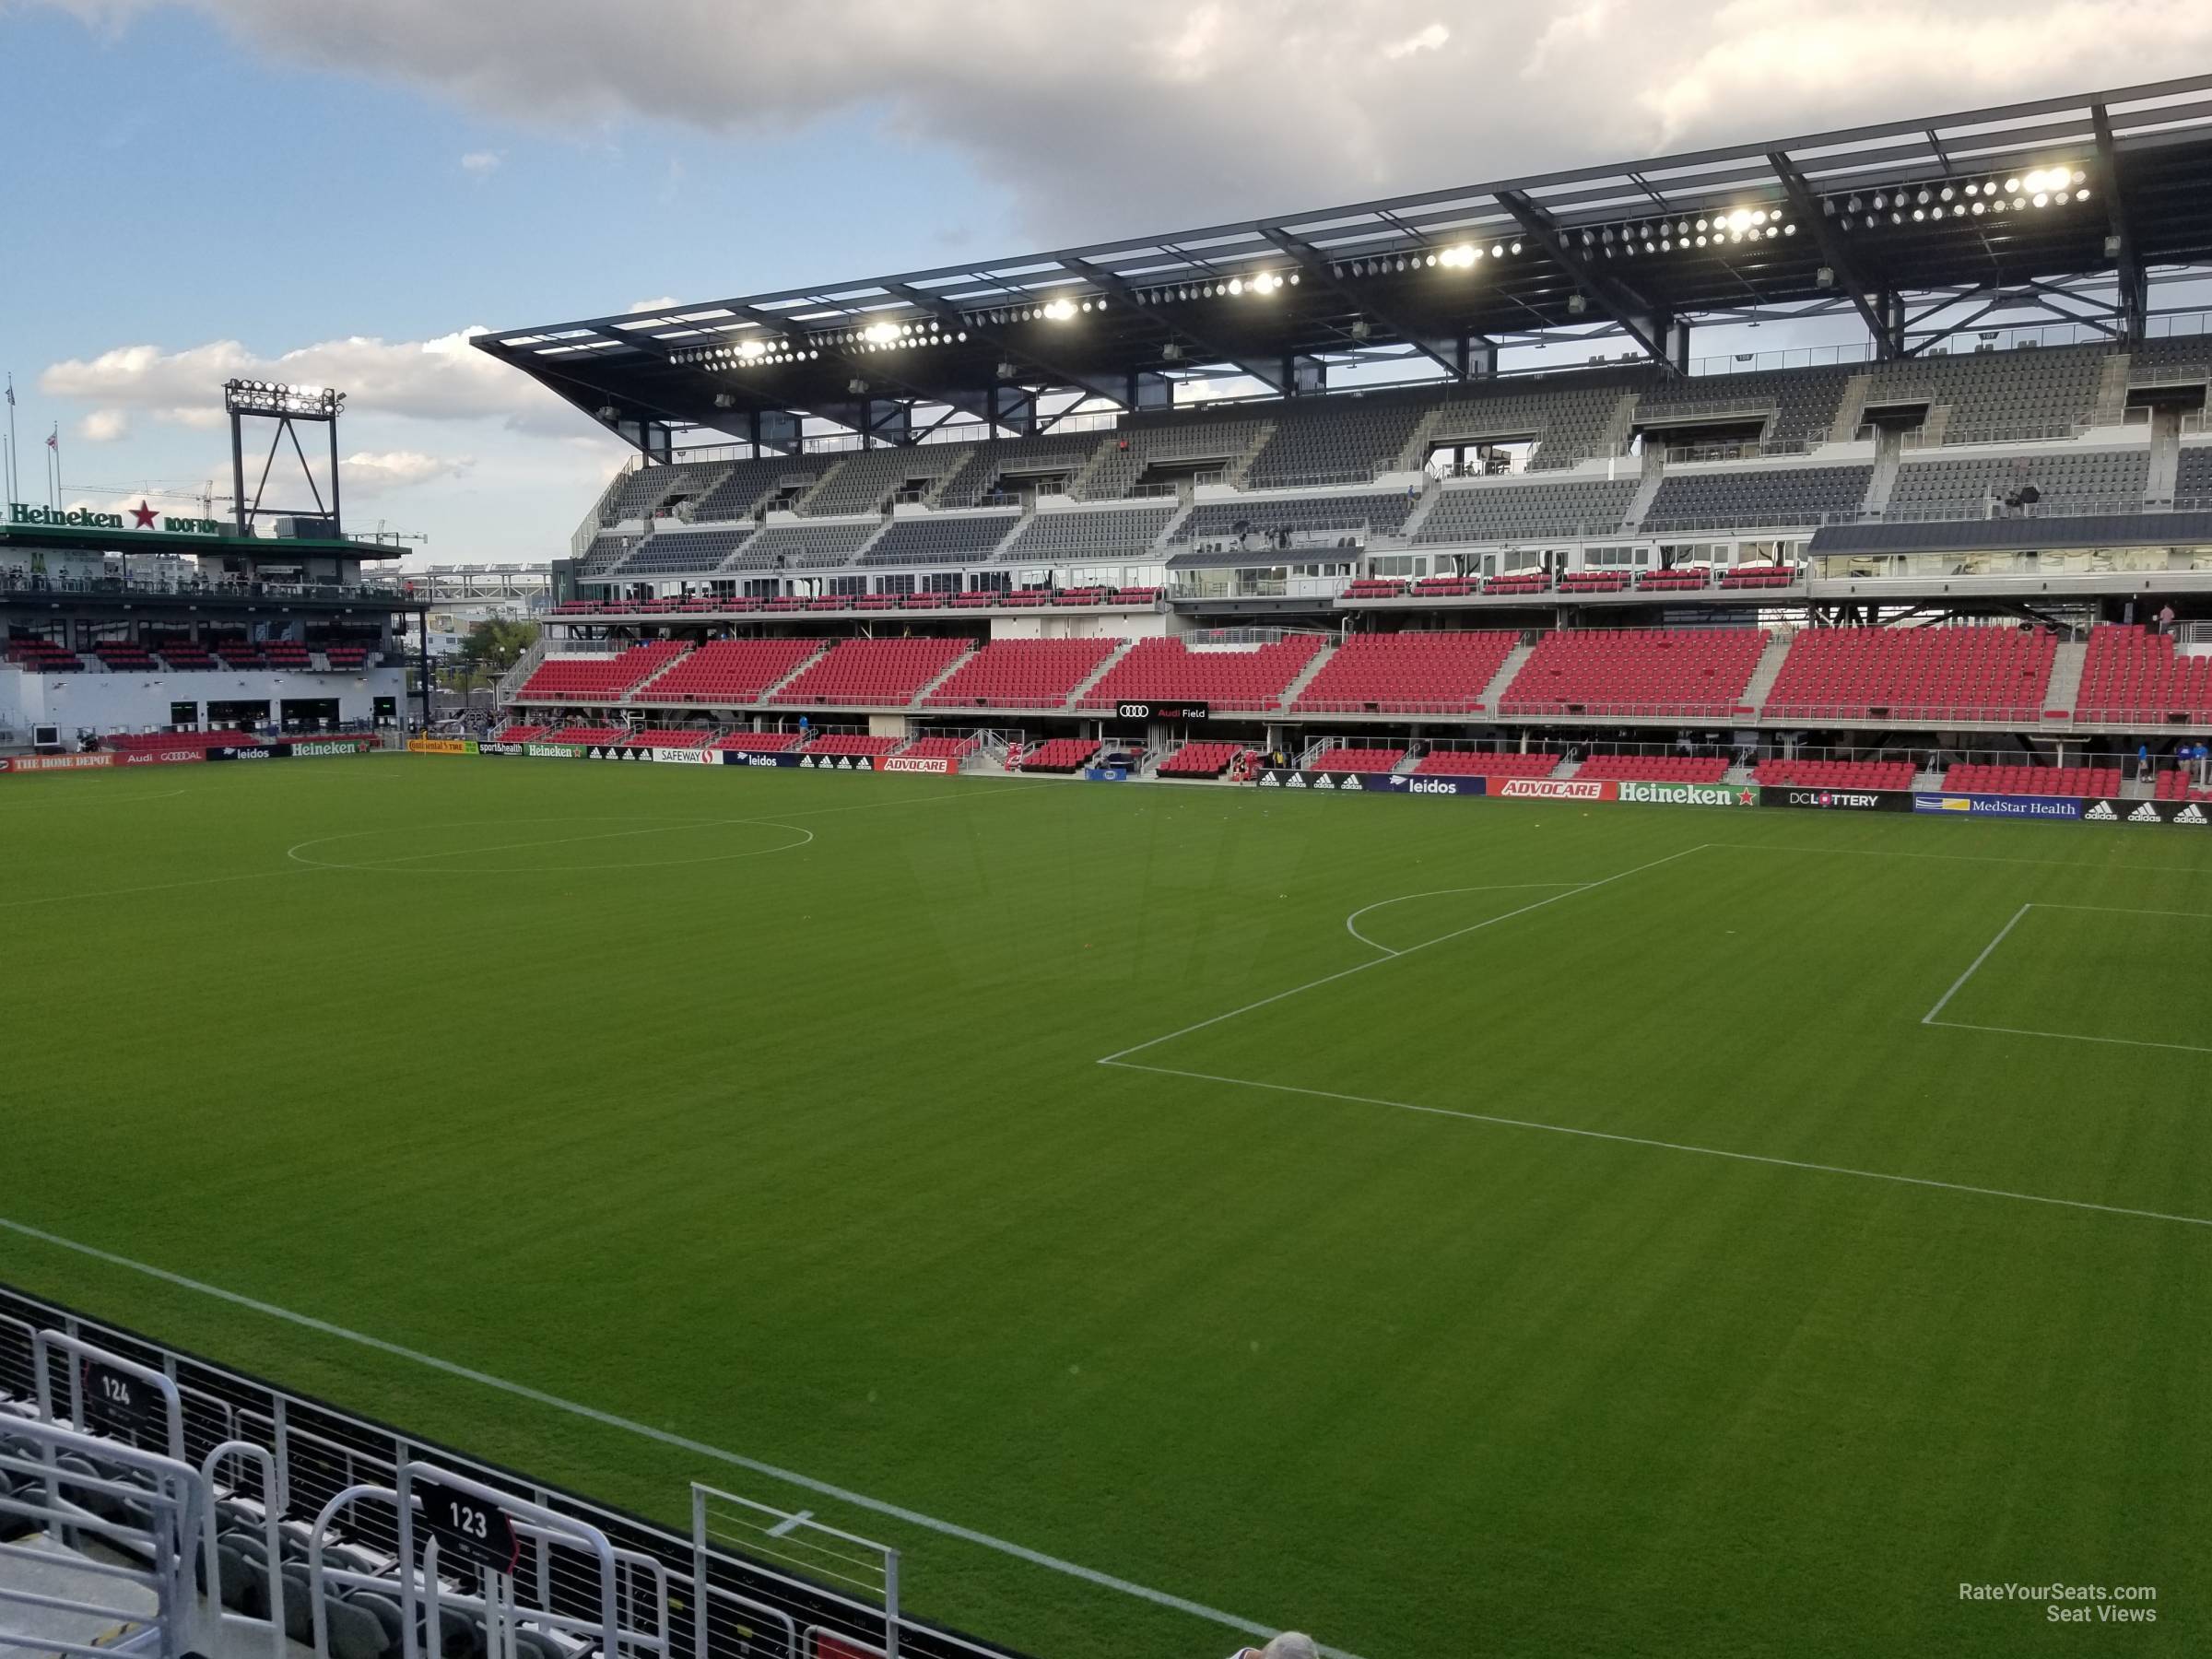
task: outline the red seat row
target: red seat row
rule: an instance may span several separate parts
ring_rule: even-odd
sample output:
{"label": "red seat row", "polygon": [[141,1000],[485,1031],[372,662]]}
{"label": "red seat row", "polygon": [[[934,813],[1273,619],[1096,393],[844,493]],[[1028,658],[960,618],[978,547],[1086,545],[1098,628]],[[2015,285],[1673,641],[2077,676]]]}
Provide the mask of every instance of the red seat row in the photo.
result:
{"label": "red seat row", "polygon": [[1008,759],[1011,769],[1032,772],[1070,772],[1083,769],[1097,755],[1102,746],[1096,738],[1061,737],[1044,740]]}
{"label": "red seat row", "polygon": [[1594,757],[1583,762],[1571,775],[1577,780],[1669,782],[1720,783],[1729,766],[1726,757],[1702,757],[1674,755],[1607,755]]}
{"label": "red seat row", "polygon": [[2055,654],[2055,638],[2046,630],[2002,627],[1817,629],[1795,636],[1763,709],[1768,719],[1911,719],[1935,717],[2034,723],[2040,721]]}
{"label": "red seat row", "polygon": [[1295,634],[1258,646],[1230,644],[1190,648],[1180,637],[1140,640],[1079,701],[1082,709],[1111,708],[1123,701],[1195,701],[1218,709],[1256,712],[1279,709],[1284,694],[1323,643],[1318,635]]}
{"label": "red seat row", "polygon": [[1121,647],[1119,639],[1014,639],[992,641],[961,665],[924,700],[927,707],[1058,708]]}
{"label": "red seat row", "polygon": [[655,641],[607,655],[549,655],[543,660],[521,689],[521,697],[575,702],[602,702],[617,700],[685,653],[685,647],[677,641]]}
{"label": "red seat row", "polygon": [[790,676],[815,653],[821,641],[806,639],[736,639],[711,641],[693,650],[639,688],[633,695],[636,700],[649,702],[698,703],[737,706],[758,702],[768,690]]}
{"label": "red seat row", "polygon": [[1486,776],[1506,778],[1546,778],[1555,771],[1562,757],[1552,752],[1487,752],[1450,749],[1432,749],[1418,761],[1413,771],[1419,775]]}
{"label": "red seat row", "polygon": [[853,733],[824,733],[806,743],[802,752],[814,756],[877,757],[888,755],[899,747],[903,739],[894,736]]}
{"label": "red seat row", "polygon": [[2181,723],[2198,724],[2212,722],[2212,656],[2179,653],[2172,635],[2153,633],[2139,627],[2100,626],[2092,629],[2075,709],[2077,720],[2144,725]]}
{"label": "red seat row", "polygon": [[1744,629],[1698,630],[1594,629],[1546,634],[1500,699],[1500,711],[1508,715],[1533,716],[1569,713],[1636,715],[1650,714],[1720,719],[1737,712],[1768,640],[1764,631]]}
{"label": "red seat row", "polygon": [[1865,791],[1903,791],[1911,789],[1917,771],[1910,761],[1771,759],[1759,762],[1754,769],[1754,781],[1762,785]]}
{"label": "red seat row", "polygon": [[1294,701],[1296,712],[1471,712],[1482,710],[1482,694],[1511,655],[1519,636],[1510,630],[1485,631],[1413,631],[1353,635],[1333,654]]}
{"label": "red seat row", "polygon": [[2123,775],[2119,768],[2049,767],[2026,764],[1964,764],[1953,765],[1945,775],[1942,791],[1952,794],[1991,794],[2047,795],[2088,798],[2115,796],[2119,792]]}
{"label": "red seat row", "polygon": [[1312,771],[1369,775],[1393,772],[1406,757],[1408,750],[1402,747],[1386,747],[1337,745],[1323,752],[1307,763],[1306,769]]}
{"label": "red seat row", "polygon": [[770,700],[783,705],[891,706],[905,704],[969,650],[966,641],[940,638],[897,638],[846,640],[809,664]]}
{"label": "red seat row", "polygon": [[1159,775],[1178,777],[1219,777],[1253,757],[1253,751],[1239,743],[1205,741],[1186,744],[1165,758],[1156,769]]}

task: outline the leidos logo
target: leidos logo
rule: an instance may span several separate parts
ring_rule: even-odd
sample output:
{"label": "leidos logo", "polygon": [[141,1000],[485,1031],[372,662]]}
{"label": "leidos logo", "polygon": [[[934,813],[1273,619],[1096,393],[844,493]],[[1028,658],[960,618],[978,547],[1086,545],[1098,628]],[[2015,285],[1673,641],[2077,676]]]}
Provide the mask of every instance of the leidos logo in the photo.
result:
{"label": "leidos logo", "polygon": [[1404,786],[1409,793],[1426,794],[1455,794],[1459,792],[1453,784],[1446,781],[1413,778],[1406,781]]}

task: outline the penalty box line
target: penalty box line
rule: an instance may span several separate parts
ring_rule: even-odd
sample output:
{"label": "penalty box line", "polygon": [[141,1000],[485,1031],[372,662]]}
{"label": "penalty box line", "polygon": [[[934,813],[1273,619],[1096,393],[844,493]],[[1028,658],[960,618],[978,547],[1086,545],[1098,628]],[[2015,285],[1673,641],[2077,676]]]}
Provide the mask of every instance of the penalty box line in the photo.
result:
{"label": "penalty box line", "polygon": [[1701,843],[1606,877],[1576,886],[1505,912],[1330,973],[1103,1056],[1096,1064],[1103,1065],[1120,1064],[1130,1056],[1308,992],[1403,959],[1407,957],[1622,880],[1709,849],[1712,843]]}
{"label": "penalty box line", "polygon": [[[1263,1640],[1277,1634],[1279,1629],[1163,1592],[840,1486],[498,1376],[417,1349],[108,1251],[2,1216],[0,1229],[347,1343],[358,1345],[469,1382],[794,1487]],[[1359,1655],[1325,1645],[1318,1650],[1331,1659],[1359,1659]]]}
{"label": "penalty box line", "polygon": [[1799,1159],[1581,1127],[1278,1083],[1115,1060],[1108,1063],[1120,1068],[1356,1104],[1375,1106],[1492,1125],[1793,1170],[2129,1218],[2212,1229],[2212,1218],[2157,1211]]}
{"label": "penalty box line", "polygon": [[2197,1053],[2212,1053],[2212,1046],[2010,1027],[1941,1018],[1944,1010],[1983,966],[2024,918],[2035,909],[2072,911],[2081,912],[2212,920],[2212,913],[2038,901],[2024,902],[1919,1022],[1924,1027],[1948,1029]]}

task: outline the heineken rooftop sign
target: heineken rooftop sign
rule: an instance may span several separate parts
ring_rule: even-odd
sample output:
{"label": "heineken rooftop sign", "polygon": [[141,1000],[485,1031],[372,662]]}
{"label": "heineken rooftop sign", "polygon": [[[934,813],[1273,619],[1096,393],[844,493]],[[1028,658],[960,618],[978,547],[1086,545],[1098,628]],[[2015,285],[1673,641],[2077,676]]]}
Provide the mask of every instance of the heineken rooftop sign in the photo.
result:
{"label": "heineken rooftop sign", "polygon": [[134,533],[212,536],[223,535],[224,525],[218,520],[157,512],[143,500],[136,507],[115,512],[84,509],[58,509],[39,507],[18,502],[8,504],[8,528],[41,528],[101,531],[130,531]]}

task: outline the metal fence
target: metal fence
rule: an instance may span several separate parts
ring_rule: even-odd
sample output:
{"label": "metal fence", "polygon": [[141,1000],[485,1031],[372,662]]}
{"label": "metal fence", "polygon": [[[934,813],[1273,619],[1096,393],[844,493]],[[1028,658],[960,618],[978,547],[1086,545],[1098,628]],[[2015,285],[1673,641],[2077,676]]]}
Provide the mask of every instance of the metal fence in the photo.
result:
{"label": "metal fence", "polygon": [[[160,1394],[166,1410],[158,1434],[162,1454],[192,1466],[244,1444],[268,1453],[278,1499],[287,1515],[344,1516],[350,1543],[405,1561],[419,1559],[404,1500],[413,1469],[429,1464],[451,1483],[478,1492],[516,1517],[524,1546],[513,1563],[512,1590],[446,1597],[488,1625],[500,1617],[500,1594],[564,1618],[595,1623],[611,1609],[623,1635],[600,1659],[812,1659],[839,1649],[888,1654],[892,1647],[914,1659],[1019,1659],[1011,1651],[933,1625],[818,1572],[756,1559],[464,1453],[0,1285],[0,1392],[51,1403],[47,1414],[84,1423],[98,1412],[85,1398],[87,1352],[112,1359]],[[609,1583],[561,1538],[585,1541],[601,1535],[619,1567]],[[434,1600],[428,1624],[440,1628]],[[412,1641],[406,1659],[421,1659]]]}

